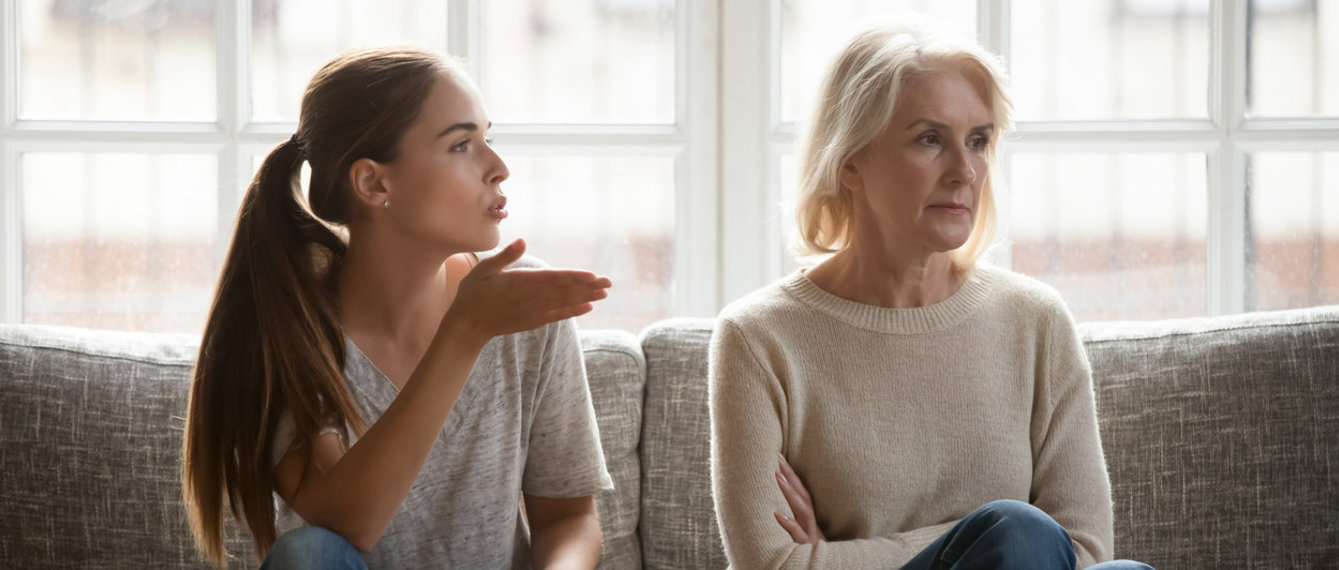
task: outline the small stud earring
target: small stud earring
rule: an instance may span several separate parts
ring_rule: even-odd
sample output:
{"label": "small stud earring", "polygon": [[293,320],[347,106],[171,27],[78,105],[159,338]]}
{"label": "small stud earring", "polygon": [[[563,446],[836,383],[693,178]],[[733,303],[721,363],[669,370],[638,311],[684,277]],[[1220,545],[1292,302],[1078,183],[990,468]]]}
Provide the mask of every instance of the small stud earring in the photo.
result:
{"label": "small stud earring", "polygon": [[387,200],[383,202],[383,208],[389,208],[390,204],[391,203]]}

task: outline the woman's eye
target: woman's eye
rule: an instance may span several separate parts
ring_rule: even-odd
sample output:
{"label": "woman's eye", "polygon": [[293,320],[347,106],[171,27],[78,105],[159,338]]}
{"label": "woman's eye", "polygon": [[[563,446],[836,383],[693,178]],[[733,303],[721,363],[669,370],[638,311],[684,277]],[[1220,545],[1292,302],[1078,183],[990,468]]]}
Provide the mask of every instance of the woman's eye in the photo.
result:
{"label": "woman's eye", "polygon": [[976,137],[969,140],[969,147],[978,150],[983,150],[989,147],[989,140],[985,137]]}
{"label": "woman's eye", "polygon": [[929,133],[931,134],[925,134],[920,137],[920,142],[924,144],[933,145],[939,143],[939,138],[937,134]]}
{"label": "woman's eye", "polygon": [[488,136],[484,138],[484,142],[491,147],[494,143],[494,139],[492,136]]}
{"label": "woman's eye", "polygon": [[468,150],[470,140],[467,139],[462,141],[451,146],[450,149],[451,152],[464,152]]}

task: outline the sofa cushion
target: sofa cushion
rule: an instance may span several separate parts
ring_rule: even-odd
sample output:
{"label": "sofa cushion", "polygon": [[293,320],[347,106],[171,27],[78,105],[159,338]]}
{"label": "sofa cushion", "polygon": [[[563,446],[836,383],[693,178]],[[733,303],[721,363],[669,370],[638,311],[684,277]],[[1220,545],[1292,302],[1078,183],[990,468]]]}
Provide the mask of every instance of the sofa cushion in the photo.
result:
{"label": "sofa cushion", "polygon": [[641,467],[639,448],[642,426],[642,401],[645,384],[645,362],[635,336],[625,331],[602,330],[581,333],[582,348],[607,467],[614,482],[614,490],[601,492],[596,498],[603,536],[603,548],[598,567],[602,569],[633,569],[641,567],[642,552],[638,532],[640,507]]}
{"label": "sofa cushion", "polygon": [[[8,515],[0,519],[0,560],[27,568],[210,568],[196,554],[180,494],[180,450],[190,375],[199,337],[19,325],[0,327],[0,473],[6,474],[0,497]],[[639,512],[641,407],[645,370],[636,336],[622,331],[582,332],[582,344],[605,455],[616,488],[597,497],[605,543],[601,568],[637,568],[641,558],[637,529]],[[227,549],[233,556],[230,568],[255,567],[252,549],[229,519]]]}
{"label": "sofa cushion", "polygon": [[[188,378],[196,352],[197,339],[187,336],[95,331],[56,327],[0,326],[0,471],[6,475],[0,494],[7,515],[0,518],[0,559],[27,568],[209,568],[196,555],[180,495],[179,472],[183,416],[189,389]],[[254,566],[249,547],[230,526],[227,549],[237,556],[234,567]]]}
{"label": "sofa cushion", "polygon": [[1117,555],[1141,560],[1159,568],[1339,568],[1339,424],[1339,306],[1303,310],[1157,322],[1092,324],[1080,326],[1093,365],[1102,436],[1113,487]]}
{"label": "sofa cushion", "polygon": [[710,477],[710,426],[707,384],[707,352],[714,319],[675,319],[656,323],[642,333],[642,348],[646,358],[647,377],[641,451],[642,462],[641,535],[645,567],[649,569],[723,569],[727,564],[715,516]]}

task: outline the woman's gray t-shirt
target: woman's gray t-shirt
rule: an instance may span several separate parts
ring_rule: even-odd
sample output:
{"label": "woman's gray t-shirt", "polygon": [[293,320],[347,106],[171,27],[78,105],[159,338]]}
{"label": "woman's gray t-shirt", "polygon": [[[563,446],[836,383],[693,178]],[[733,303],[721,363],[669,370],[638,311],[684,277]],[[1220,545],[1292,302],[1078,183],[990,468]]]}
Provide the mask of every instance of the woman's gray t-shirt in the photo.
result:
{"label": "woman's gray t-shirt", "polygon": [[[420,473],[380,541],[362,556],[370,568],[529,568],[529,536],[518,508],[522,493],[546,497],[580,497],[613,487],[605,465],[576,329],[570,319],[529,331],[494,338],[483,348]],[[345,376],[368,424],[376,422],[398,394],[398,390],[346,336]],[[277,532],[282,533],[306,523],[276,496]],[[275,441],[276,448],[286,449],[293,436],[283,437],[283,428]]]}

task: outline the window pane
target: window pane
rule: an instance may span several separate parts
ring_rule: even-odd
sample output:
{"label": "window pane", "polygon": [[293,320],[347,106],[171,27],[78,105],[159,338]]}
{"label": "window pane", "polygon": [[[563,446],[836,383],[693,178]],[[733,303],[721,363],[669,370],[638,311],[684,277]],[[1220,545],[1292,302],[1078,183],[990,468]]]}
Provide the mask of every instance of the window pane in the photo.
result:
{"label": "window pane", "polygon": [[1103,2],[1077,2],[1065,0],[1016,0],[1012,3],[1011,66],[1014,100],[1020,120],[1206,118],[1210,45],[1209,0],[1186,0],[1171,2],[1156,0],[1115,0]]}
{"label": "window pane", "polygon": [[871,18],[893,18],[912,15],[928,16],[966,38],[976,38],[976,0],[781,0],[781,54],[780,77],[781,121],[786,122],[807,121],[825,71],[838,50],[860,26],[862,21]]}
{"label": "window pane", "polygon": [[674,0],[566,0],[561,2],[524,0],[490,0],[482,3],[481,88],[495,121],[513,123],[671,123],[675,122],[676,8]]}
{"label": "window pane", "polygon": [[1252,154],[1251,163],[1248,217],[1247,264],[1248,287],[1246,304],[1248,310],[1268,310],[1298,308],[1326,304],[1339,304],[1339,214],[1339,152],[1269,152]]}
{"label": "window pane", "polygon": [[1250,57],[1249,66],[1251,115],[1256,116],[1277,116],[1300,117],[1324,115],[1329,116],[1339,115],[1339,40],[1339,3],[1332,0],[1315,2],[1304,0],[1252,0],[1250,4]]}
{"label": "window pane", "polygon": [[20,35],[19,116],[24,119],[72,120],[176,120],[213,121],[216,117],[216,84],[214,2],[195,0],[127,1],[19,0],[17,4]]}
{"label": "window pane", "polygon": [[217,278],[216,250],[218,166],[214,155],[174,154],[167,155],[123,154],[28,153],[21,157],[23,220],[23,322],[145,331],[201,332]]}
{"label": "window pane", "polygon": [[1078,320],[1147,319],[1204,315],[1206,311],[1206,157],[1202,154],[1019,154],[1012,156],[1010,189],[1011,199],[1001,198],[1001,204],[1012,204],[1009,226],[1014,269],[1057,287]]}
{"label": "window pane", "polygon": [[252,0],[253,18],[252,42],[253,117],[259,121],[297,121],[301,97],[307,83],[319,68],[339,53],[348,49],[371,45],[404,44],[415,45],[441,53],[447,53],[447,2],[439,0],[335,0]]}
{"label": "window pane", "polygon": [[608,276],[614,282],[608,298],[597,303],[594,311],[578,320],[583,328],[614,328],[636,331],[659,319],[672,315],[675,209],[675,158],[666,156],[519,156],[503,150],[512,176],[504,184],[510,216],[502,225],[504,243],[521,236],[527,240],[528,252],[553,266],[587,269]]}

